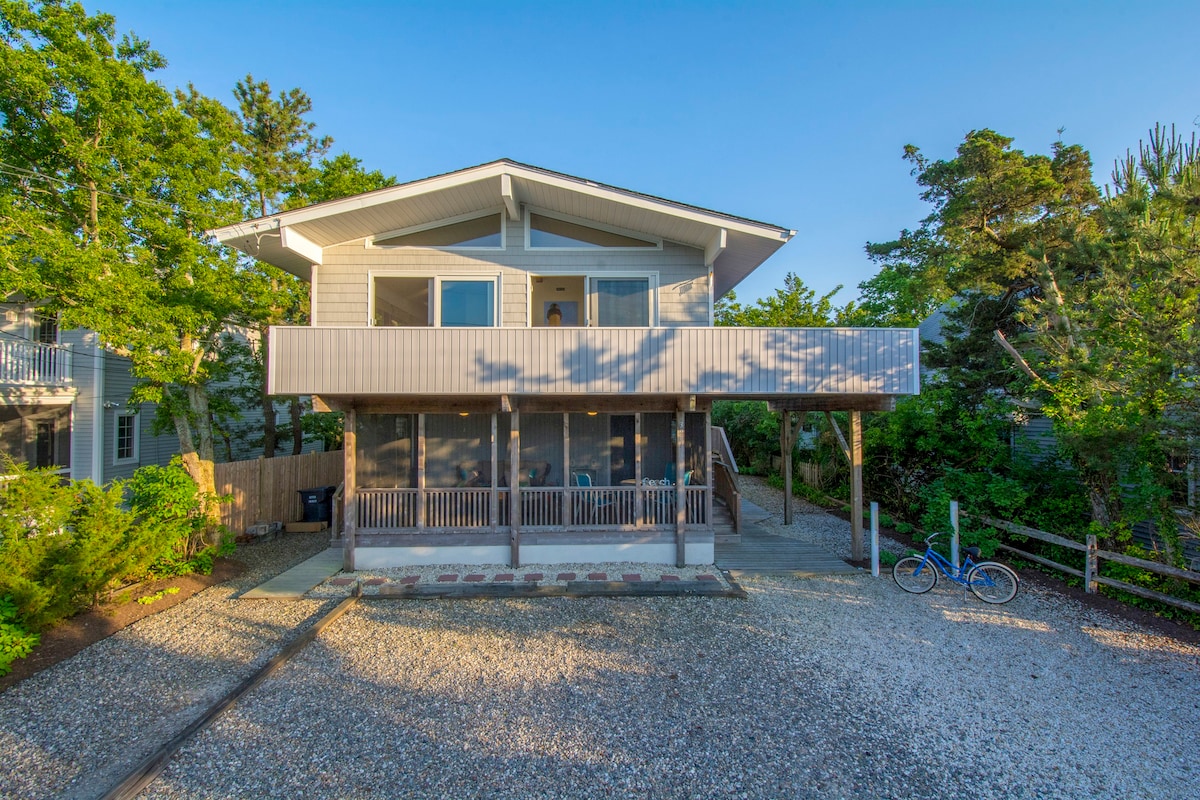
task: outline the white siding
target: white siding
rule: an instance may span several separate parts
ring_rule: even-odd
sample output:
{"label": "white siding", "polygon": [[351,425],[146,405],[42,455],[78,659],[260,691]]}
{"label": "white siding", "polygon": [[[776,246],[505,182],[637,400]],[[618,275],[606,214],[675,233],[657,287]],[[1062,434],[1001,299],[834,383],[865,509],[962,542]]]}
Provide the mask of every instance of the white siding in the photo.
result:
{"label": "white siding", "polygon": [[440,274],[501,273],[503,327],[525,327],[529,316],[528,274],[546,273],[601,274],[605,272],[639,272],[658,273],[659,324],[666,327],[707,325],[708,317],[709,278],[702,251],[667,241],[661,250],[634,251],[628,250],[546,251],[524,248],[524,224],[510,221],[506,225],[506,250],[489,251],[455,251],[419,248],[367,248],[362,240],[325,249],[323,264],[317,269],[316,316],[318,326],[366,326],[368,321],[370,271],[393,271],[432,276]]}

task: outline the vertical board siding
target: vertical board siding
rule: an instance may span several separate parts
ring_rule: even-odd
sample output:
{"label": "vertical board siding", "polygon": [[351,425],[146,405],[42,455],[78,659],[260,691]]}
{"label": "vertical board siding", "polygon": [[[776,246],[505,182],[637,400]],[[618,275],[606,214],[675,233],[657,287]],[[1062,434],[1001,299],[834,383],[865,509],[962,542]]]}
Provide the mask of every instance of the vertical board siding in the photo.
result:
{"label": "vertical board siding", "polygon": [[848,394],[916,394],[918,387],[914,329],[571,328],[322,328],[273,328],[270,391],[280,394],[374,395],[405,394],[696,394],[721,395]]}
{"label": "vertical board siding", "polygon": [[344,477],[344,456],[341,450],[216,464],[214,469],[217,495],[230,497],[230,501],[220,505],[221,522],[236,533],[244,532],[249,526],[261,521],[295,522],[302,518],[302,508],[298,492],[307,489],[342,484]]}

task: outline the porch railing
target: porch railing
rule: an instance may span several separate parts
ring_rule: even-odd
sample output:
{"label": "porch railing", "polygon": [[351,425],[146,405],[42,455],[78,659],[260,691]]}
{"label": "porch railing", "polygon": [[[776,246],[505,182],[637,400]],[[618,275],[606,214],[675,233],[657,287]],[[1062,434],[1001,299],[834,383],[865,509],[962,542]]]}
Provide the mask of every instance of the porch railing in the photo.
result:
{"label": "porch railing", "polygon": [[[524,487],[520,489],[522,528],[580,528],[671,529],[676,525],[676,487],[656,486],[583,487]],[[424,489],[423,527],[427,529],[491,529],[491,488]],[[416,529],[421,518],[418,489],[358,489],[358,525],[363,530],[397,530]],[[684,492],[687,527],[702,527],[708,524],[705,486],[686,486]],[[496,527],[508,527],[510,523],[511,489],[497,490]],[[637,512],[640,493],[641,516]]]}
{"label": "porch railing", "polygon": [[17,340],[0,339],[0,384],[10,385],[49,386],[70,386],[72,381],[71,370],[72,353],[68,347]]}

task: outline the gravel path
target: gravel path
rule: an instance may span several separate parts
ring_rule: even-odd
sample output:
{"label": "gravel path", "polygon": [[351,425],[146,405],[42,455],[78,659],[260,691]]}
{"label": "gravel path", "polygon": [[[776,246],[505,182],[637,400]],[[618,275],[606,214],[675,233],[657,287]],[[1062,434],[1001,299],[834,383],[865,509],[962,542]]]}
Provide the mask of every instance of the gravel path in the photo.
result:
{"label": "gravel path", "polygon": [[328,533],[294,535],[238,549],[236,557],[250,568],[236,579],[204,590],[181,604],[144,619],[0,694],[0,798],[95,798],[269,658],[332,601],[271,602],[261,601],[230,602],[235,596],[328,546]]}
{"label": "gravel path", "polygon": [[[1174,798],[1200,796],[1200,765],[1196,754],[1200,649],[1138,628],[1029,585],[1005,607],[986,606],[957,588],[907,596],[888,579],[865,574],[810,579],[756,578],[742,581],[750,599],[660,598],[451,601],[363,601],[248,697],[187,745],[145,795],[158,798],[298,797],[573,797],[1060,798],[1111,797]],[[136,636],[154,656],[171,650],[171,676],[144,668],[145,652],[127,643],[105,656],[88,652],[0,696],[0,796],[83,796],[78,778],[43,784],[65,766],[77,777],[134,742],[160,741],[167,716],[179,721],[194,706],[158,684],[198,685],[194,676],[249,663],[270,638],[248,623],[247,614],[273,635],[320,610],[317,603],[229,602],[218,586],[196,598],[225,610],[203,610],[210,633],[167,620]],[[848,550],[848,523],[806,507],[791,530],[768,521],[772,529]],[[747,495],[770,512],[779,510],[779,492],[746,480]],[[133,684],[119,693],[103,688],[112,682]]]}

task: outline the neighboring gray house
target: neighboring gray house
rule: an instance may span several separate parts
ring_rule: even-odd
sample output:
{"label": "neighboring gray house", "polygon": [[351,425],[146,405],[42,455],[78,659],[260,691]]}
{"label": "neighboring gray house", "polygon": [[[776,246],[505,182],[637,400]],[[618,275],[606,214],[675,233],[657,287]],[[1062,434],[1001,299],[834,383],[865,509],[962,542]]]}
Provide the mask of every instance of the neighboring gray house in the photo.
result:
{"label": "neighboring gray house", "polygon": [[179,448],[175,435],[157,436],[152,433],[154,404],[127,405],[135,380],[130,373],[128,360],[99,349],[95,332],[80,330],[60,330],[55,317],[41,313],[33,303],[7,302],[0,305],[3,317],[0,321],[0,451],[15,462],[34,467],[55,468],[63,475],[77,480],[90,479],[98,483],[131,476],[138,467],[150,464],[166,465]]}
{"label": "neighboring gray house", "polygon": [[216,239],[311,282],[311,326],[272,328],[267,383],[274,393],[312,394],[316,404],[345,412],[345,520],[347,563],[359,567],[412,564],[619,561],[712,564],[715,533],[729,517],[727,485],[710,446],[710,406],[717,399],[763,399],[788,410],[887,410],[899,396],[918,392],[918,338],[915,329],[714,329],[713,304],[793,237],[795,231],[502,159],[468,169],[213,230]]}

